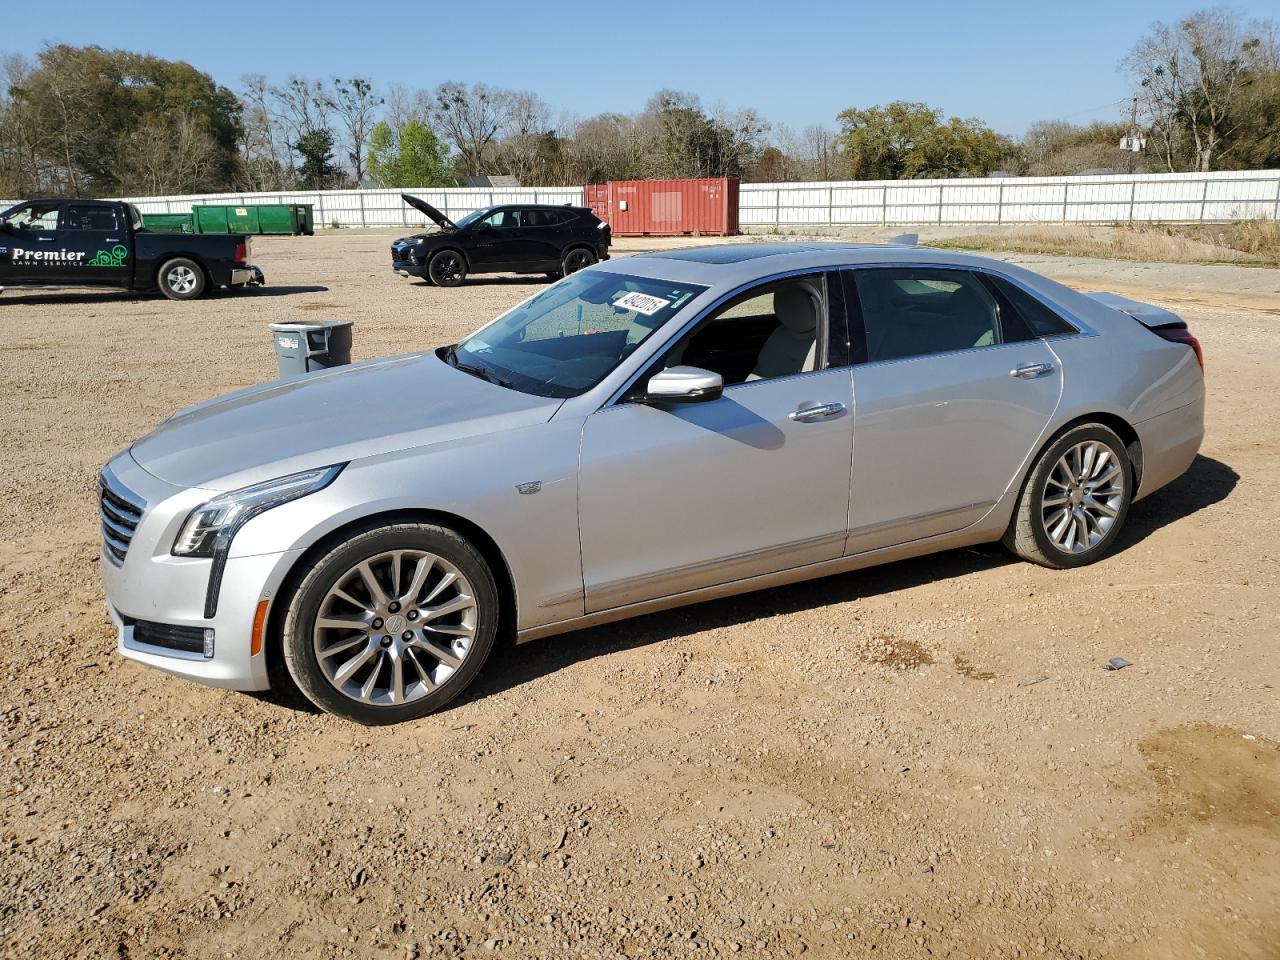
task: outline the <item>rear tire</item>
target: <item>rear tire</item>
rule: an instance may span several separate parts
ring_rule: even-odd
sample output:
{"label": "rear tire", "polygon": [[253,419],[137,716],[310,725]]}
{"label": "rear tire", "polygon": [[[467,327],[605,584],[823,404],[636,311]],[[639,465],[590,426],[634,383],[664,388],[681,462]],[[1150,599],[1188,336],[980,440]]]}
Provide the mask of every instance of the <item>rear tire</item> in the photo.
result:
{"label": "rear tire", "polygon": [[207,281],[203,270],[199,264],[187,258],[174,258],[162,264],[157,274],[157,283],[160,290],[168,299],[183,301],[198,299],[205,292]]}
{"label": "rear tire", "polygon": [[465,279],[467,272],[466,262],[459,252],[451,250],[442,250],[433,255],[428,266],[428,275],[431,282],[440,287],[455,287],[460,285]]}
{"label": "rear tire", "polygon": [[1114,431],[1098,423],[1087,423],[1067,430],[1049,445],[1036,460],[1026,479],[1013,517],[1003,540],[1007,548],[1025,560],[1055,569],[1073,568],[1096,562],[1108,553],[1122,529],[1133,496],[1135,476],[1125,445]]}
{"label": "rear tire", "polygon": [[585,248],[580,247],[572,249],[565,253],[562,261],[563,275],[567,276],[592,265],[597,262],[597,258],[593,252]]}
{"label": "rear tire", "polygon": [[[290,676],[306,698],[322,710],[367,725],[386,725],[419,718],[444,707],[470,685],[491,653],[500,615],[499,595],[490,568],[472,544],[448,527],[424,523],[400,523],[368,527],[330,550],[313,564],[290,598],[282,633],[283,660]],[[381,589],[379,598],[368,585],[365,569]],[[324,618],[338,626],[327,627],[317,623]],[[422,574],[421,562],[431,560]]]}

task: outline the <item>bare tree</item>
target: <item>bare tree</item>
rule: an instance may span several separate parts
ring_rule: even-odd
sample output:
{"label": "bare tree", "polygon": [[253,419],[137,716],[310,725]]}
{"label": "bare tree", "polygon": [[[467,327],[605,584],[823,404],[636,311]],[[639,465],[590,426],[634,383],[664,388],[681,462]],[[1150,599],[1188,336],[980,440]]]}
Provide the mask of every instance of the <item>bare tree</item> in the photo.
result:
{"label": "bare tree", "polygon": [[347,151],[356,187],[364,182],[366,171],[365,166],[366,148],[378,109],[385,101],[374,93],[372,83],[364,78],[354,77],[348,80],[337,78],[333,81],[333,93],[331,100],[347,138]]}
{"label": "bare tree", "polygon": [[1250,72],[1259,65],[1260,58],[1274,58],[1275,22],[1243,23],[1236,14],[1224,7],[1196,12],[1172,25],[1158,21],[1124,61],[1124,66],[1138,78],[1141,86],[1140,103],[1169,169],[1174,170],[1185,138],[1193,170],[1211,171],[1223,145],[1240,121],[1238,102]]}
{"label": "bare tree", "polygon": [[508,121],[511,99],[509,91],[479,83],[468,86],[455,82],[440,84],[435,90],[432,114],[433,125],[458,151],[464,172],[469,175],[481,175],[484,171],[487,152]]}
{"label": "bare tree", "polygon": [[322,131],[331,132],[331,114],[336,107],[321,83],[291,75],[284,85],[272,89],[272,94],[278,105],[278,113],[288,128],[291,140],[297,141],[306,135]]}
{"label": "bare tree", "polygon": [[394,132],[399,133],[409,121],[416,121],[428,127],[432,112],[433,101],[429,92],[419,89],[412,89],[402,84],[394,84],[389,87],[385,103],[385,117]]}
{"label": "bare tree", "polygon": [[135,188],[148,195],[183,194],[193,192],[206,183],[218,164],[218,154],[215,142],[197,118],[188,113],[179,113],[163,121],[151,122],[134,132],[126,148],[125,168]]}
{"label": "bare tree", "polygon": [[506,120],[500,154],[500,164],[506,173],[514,176],[523,184],[544,181],[540,167],[544,144],[550,133],[550,107],[535,93],[519,91],[509,94]]}
{"label": "bare tree", "polygon": [[288,137],[280,128],[282,119],[274,108],[274,96],[264,76],[256,74],[243,76],[240,98],[243,108],[243,127],[240,139],[240,160],[238,178],[242,187],[252,191],[268,191],[285,189],[289,184],[292,165],[286,162],[285,146]]}

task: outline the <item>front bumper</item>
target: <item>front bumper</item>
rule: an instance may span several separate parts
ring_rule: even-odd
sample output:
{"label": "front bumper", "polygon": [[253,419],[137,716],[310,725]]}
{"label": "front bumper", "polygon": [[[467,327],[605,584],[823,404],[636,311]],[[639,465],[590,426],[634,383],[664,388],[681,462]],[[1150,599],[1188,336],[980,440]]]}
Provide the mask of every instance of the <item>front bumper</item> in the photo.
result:
{"label": "front bumper", "polygon": [[[112,460],[110,468],[116,479],[146,505],[121,562],[103,546],[99,562],[109,615],[117,630],[117,651],[124,657],[207,685],[242,690],[263,690],[270,687],[265,653],[251,654],[253,620],[260,600],[274,601],[282,581],[302,550],[229,558],[221,583],[217,615],[207,619],[202,616],[212,560],[171,556],[169,551],[178,528],[192,508],[210,496],[210,491],[183,488],[168,484],[145,472],[127,452]],[[214,630],[213,656],[143,643],[135,635],[134,621]]]}

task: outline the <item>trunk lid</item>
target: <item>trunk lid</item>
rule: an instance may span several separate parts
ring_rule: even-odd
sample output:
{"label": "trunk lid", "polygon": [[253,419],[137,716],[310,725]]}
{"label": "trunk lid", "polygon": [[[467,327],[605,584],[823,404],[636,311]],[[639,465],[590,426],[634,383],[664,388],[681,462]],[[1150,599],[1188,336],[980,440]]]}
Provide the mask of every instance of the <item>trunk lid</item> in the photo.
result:
{"label": "trunk lid", "polygon": [[1186,328],[1186,323],[1180,316],[1159,306],[1134,300],[1114,293],[1098,291],[1084,294],[1092,299],[1127,315],[1141,323],[1149,329],[1174,328]]}

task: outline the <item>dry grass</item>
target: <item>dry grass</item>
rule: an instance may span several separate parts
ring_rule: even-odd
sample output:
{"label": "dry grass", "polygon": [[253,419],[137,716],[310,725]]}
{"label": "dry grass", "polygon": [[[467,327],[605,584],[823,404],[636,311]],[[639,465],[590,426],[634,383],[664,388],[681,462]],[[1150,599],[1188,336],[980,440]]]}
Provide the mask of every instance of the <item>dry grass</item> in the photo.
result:
{"label": "dry grass", "polygon": [[1226,224],[1105,226],[1061,225],[1038,225],[1014,228],[998,233],[978,233],[937,242],[931,245],[955,249],[1050,254],[1154,262],[1195,263],[1229,263],[1275,267],[1280,266],[1280,221],[1254,220]]}

